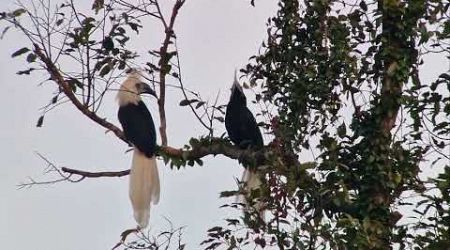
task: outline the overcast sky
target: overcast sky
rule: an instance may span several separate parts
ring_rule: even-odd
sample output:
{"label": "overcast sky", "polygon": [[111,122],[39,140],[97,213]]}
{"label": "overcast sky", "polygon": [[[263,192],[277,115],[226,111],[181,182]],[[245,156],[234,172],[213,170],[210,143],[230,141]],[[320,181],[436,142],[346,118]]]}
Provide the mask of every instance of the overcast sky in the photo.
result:
{"label": "overcast sky", "polygon": [[[40,114],[39,108],[47,104],[54,89],[53,83],[39,87],[37,77],[18,76],[14,73],[27,67],[23,59],[11,59],[10,54],[26,44],[24,38],[10,31],[1,42],[0,59],[0,73],[2,88],[0,112],[2,118],[0,133],[1,165],[3,169],[0,179],[0,236],[2,249],[70,250],[89,249],[109,249],[117,242],[122,231],[135,226],[128,195],[128,178],[119,178],[86,180],[78,184],[62,183],[46,186],[36,186],[30,189],[18,190],[16,185],[27,180],[28,176],[40,180],[51,180],[52,176],[44,176],[45,163],[34,154],[36,150],[58,165],[90,171],[121,170],[129,167],[131,154],[125,154],[126,145],[111,134],[105,134],[105,130],[92,122],[68,105],[57,109],[46,116],[42,128],[34,127]],[[255,9],[243,0],[196,0],[187,2],[181,10],[176,28],[185,84],[191,89],[197,90],[206,98],[214,98],[218,90],[222,92],[221,103],[227,102],[235,68],[245,65],[251,55],[257,52],[266,34],[265,22],[275,11],[275,1],[260,1]],[[236,161],[230,161],[223,157],[207,158],[203,167],[188,168],[177,171],[171,170],[159,161],[162,186],[161,202],[152,208],[150,225],[157,231],[169,228],[163,217],[170,219],[175,226],[187,226],[183,237],[188,244],[187,249],[198,249],[198,243],[205,238],[206,230],[226,217],[225,210],[219,209],[226,201],[218,198],[219,192],[235,188],[234,178],[240,177],[242,169]],[[204,132],[186,107],[177,107],[181,97],[175,90],[170,89],[167,104],[169,144],[176,147],[184,145],[190,137],[195,137]],[[114,97],[105,100],[102,114],[118,126],[116,116],[117,106]],[[148,39],[161,39],[153,34],[144,33],[135,46],[148,47]],[[158,122],[154,101],[146,99],[147,106],[152,109],[157,126]]]}
{"label": "overcast sky", "polygon": [[[68,105],[59,108],[47,115],[42,128],[34,127],[40,114],[39,108],[47,104],[54,89],[52,84],[38,86],[39,79],[27,76],[23,77],[13,74],[26,67],[23,59],[11,59],[11,53],[23,46],[24,38],[9,31],[5,39],[1,40],[0,59],[0,74],[2,89],[0,108],[1,119],[0,128],[0,146],[1,154],[0,165],[3,169],[0,180],[0,237],[2,249],[70,250],[89,249],[109,249],[117,242],[122,231],[135,226],[128,195],[128,178],[113,178],[93,179],[74,184],[66,183],[36,187],[18,191],[17,184],[26,181],[28,176],[41,180],[52,180],[52,175],[44,176],[45,163],[36,156],[35,151],[40,152],[57,165],[90,171],[121,170],[129,167],[131,154],[125,154],[127,146],[111,134],[105,134],[105,130],[92,122]],[[221,89],[221,103],[226,103],[235,68],[245,66],[249,57],[258,51],[266,33],[266,19],[276,12],[276,1],[257,1],[257,7],[253,8],[245,0],[196,0],[187,2],[181,11],[176,29],[185,85],[191,89],[198,91],[206,98],[212,99]],[[170,219],[175,226],[186,226],[183,238],[188,245],[186,249],[198,249],[199,242],[205,239],[207,229],[222,222],[229,210],[219,209],[226,201],[218,198],[220,191],[235,189],[235,177],[240,177],[242,169],[237,162],[219,156],[206,158],[204,166],[179,170],[171,170],[159,161],[162,193],[160,203],[152,208],[150,223],[156,232],[169,228],[163,217]],[[182,96],[175,90],[170,90],[167,101],[168,131],[170,145],[177,147],[184,145],[190,137],[195,137],[204,132],[187,108],[177,106]],[[449,68],[448,61],[442,58],[433,58],[422,75],[423,80],[430,81],[435,75]],[[116,117],[117,105],[112,95],[105,100],[102,115],[118,126]],[[150,40],[159,41],[160,37],[145,31],[135,45],[145,48]],[[152,112],[158,126],[156,105],[152,99],[144,99]],[[219,134],[224,130],[219,128]]]}

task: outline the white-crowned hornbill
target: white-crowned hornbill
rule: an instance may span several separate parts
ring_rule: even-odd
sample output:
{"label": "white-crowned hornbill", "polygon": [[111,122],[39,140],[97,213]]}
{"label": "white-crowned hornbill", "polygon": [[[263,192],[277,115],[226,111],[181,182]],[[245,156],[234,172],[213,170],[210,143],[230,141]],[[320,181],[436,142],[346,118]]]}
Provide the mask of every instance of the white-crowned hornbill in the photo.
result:
{"label": "white-crowned hornbill", "polygon": [[156,96],[154,90],[147,84],[142,82],[138,72],[135,71],[130,73],[127,79],[123,82],[117,95],[117,99],[119,104],[118,117],[123,129],[124,134],[126,138],[133,146],[133,155],[130,173],[129,191],[129,195],[134,212],[134,217],[140,228],[144,228],[148,225],[151,203],[158,204],[160,193],[160,186],[159,175],[156,163],[155,153],[156,147],[156,133],[154,123],[151,114],[141,99],[140,94],[147,93]]}

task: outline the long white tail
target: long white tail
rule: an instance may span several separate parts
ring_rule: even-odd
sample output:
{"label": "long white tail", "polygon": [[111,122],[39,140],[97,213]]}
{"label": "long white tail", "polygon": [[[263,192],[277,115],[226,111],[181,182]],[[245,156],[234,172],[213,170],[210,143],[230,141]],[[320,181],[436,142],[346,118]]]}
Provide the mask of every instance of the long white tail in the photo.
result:
{"label": "long white tail", "polygon": [[158,171],[155,157],[148,158],[141,152],[135,148],[133,154],[132,164],[130,172],[129,195],[134,212],[134,217],[140,228],[144,228],[148,225],[151,203],[156,204],[159,202],[160,192],[160,184]]}
{"label": "long white tail", "polygon": [[[259,189],[260,188],[262,183],[261,182],[259,174],[246,168],[243,173],[241,180],[241,181],[244,185],[245,196],[241,195],[238,196],[238,201],[245,204],[248,204],[247,198],[248,200],[250,197],[251,190]],[[261,217],[263,217],[264,211],[264,206],[263,202],[259,201],[257,201],[255,205],[255,207],[260,213]]]}

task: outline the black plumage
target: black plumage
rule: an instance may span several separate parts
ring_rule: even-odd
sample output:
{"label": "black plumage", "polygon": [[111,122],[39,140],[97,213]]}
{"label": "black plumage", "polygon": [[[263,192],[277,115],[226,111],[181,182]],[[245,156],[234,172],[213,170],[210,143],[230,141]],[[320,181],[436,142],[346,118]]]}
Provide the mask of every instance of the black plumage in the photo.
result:
{"label": "black plumage", "polygon": [[[225,118],[225,124],[229,137],[233,143],[242,149],[250,149],[257,150],[263,147],[263,138],[254,116],[248,108],[246,98],[241,87],[238,82],[235,75],[235,79],[231,91],[232,92],[227,107]],[[256,203],[251,202],[261,217],[264,218],[265,203],[261,201],[260,189],[264,178],[264,174],[259,172],[255,169],[250,169],[248,163],[242,162],[245,169],[241,178],[240,195],[237,197],[238,201],[248,205],[243,209],[248,211],[249,200],[257,198]]]}
{"label": "black plumage", "polygon": [[155,153],[156,149],[156,132],[154,123],[151,115],[145,104],[140,100],[137,105],[133,103],[129,103],[125,105],[120,107],[118,111],[118,118],[123,128],[124,134],[127,139],[138,149],[148,157],[153,157]]}
{"label": "black plumage", "polygon": [[156,150],[156,132],[152,116],[140,97],[141,94],[147,93],[156,97],[154,90],[147,84],[141,81],[139,73],[136,71],[130,73],[127,79],[123,82],[117,95],[117,99],[119,103],[118,117],[123,129],[125,137],[133,144],[133,152],[129,178],[129,196],[133,209],[134,217],[140,228],[145,228],[149,223],[151,203],[158,204],[160,196],[160,183],[155,152]]}
{"label": "black plumage", "polygon": [[228,104],[225,117],[225,124],[229,137],[233,143],[243,149],[248,148],[261,148],[263,145],[263,140],[261,132],[253,115],[247,106],[246,98],[241,88],[236,81],[233,85],[232,90],[231,96]]}

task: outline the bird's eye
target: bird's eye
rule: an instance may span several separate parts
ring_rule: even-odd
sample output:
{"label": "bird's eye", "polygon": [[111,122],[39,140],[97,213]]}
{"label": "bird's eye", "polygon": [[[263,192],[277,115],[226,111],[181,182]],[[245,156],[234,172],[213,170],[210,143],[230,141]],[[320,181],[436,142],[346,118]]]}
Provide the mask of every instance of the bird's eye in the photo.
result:
{"label": "bird's eye", "polygon": [[141,83],[136,83],[135,86],[137,90],[140,90],[142,88]]}

